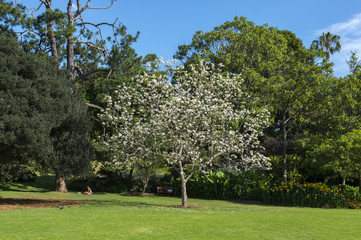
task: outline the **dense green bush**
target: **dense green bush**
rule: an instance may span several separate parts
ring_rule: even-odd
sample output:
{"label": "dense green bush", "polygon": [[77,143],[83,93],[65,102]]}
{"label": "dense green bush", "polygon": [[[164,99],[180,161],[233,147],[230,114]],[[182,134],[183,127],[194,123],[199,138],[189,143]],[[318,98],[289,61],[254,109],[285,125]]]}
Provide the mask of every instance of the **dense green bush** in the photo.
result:
{"label": "dense green bush", "polygon": [[343,185],[339,184],[337,187],[339,191],[339,193],[347,199],[350,205],[350,207],[354,207],[358,205],[361,201],[361,195],[359,191],[359,187],[356,187],[348,185],[347,184]]}
{"label": "dense green bush", "polygon": [[[189,197],[196,197],[218,199],[230,199],[253,200],[262,200],[261,190],[261,186],[268,184],[272,181],[272,175],[263,171],[250,171],[234,172],[222,170],[216,170],[214,171],[210,171],[206,173],[199,171],[195,172],[194,174],[187,184],[187,192]],[[180,189],[180,181],[178,178],[173,185]]]}
{"label": "dense green bush", "polygon": [[318,183],[300,183],[293,181],[287,183],[275,184],[272,186],[262,186],[263,196],[263,202],[269,204],[293,206],[323,207],[345,207],[354,208],[361,199],[357,189],[351,186],[343,185],[329,187],[324,184]]}

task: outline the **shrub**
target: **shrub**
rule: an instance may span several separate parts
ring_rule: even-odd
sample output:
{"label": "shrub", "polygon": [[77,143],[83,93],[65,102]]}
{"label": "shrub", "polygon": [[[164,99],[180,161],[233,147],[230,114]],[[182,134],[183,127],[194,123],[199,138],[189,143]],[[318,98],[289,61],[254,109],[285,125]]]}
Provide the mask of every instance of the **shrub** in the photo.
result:
{"label": "shrub", "polygon": [[263,194],[263,202],[269,204],[295,206],[322,207],[352,207],[354,206],[350,200],[344,193],[348,193],[351,194],[351,191],[344,189],[345,190],[340,190],[339,186],[329,187],[324,184],[316,183],[300,183],[293,181],[286,183],[282,182],[280,185],[275,184],[272,186],[262,186]]}
{"label": "shrub", "polygon": [[361,195],[359,192],[359,187],[356,187],[348,185],[341,185],[341,184],[337,186],[338,189],[340,194],[345,198],[346,198],[349,203],[351,208],[353,208],[357,206],[361,201]]}
{"label": "shrub", "polygon": [[[261,186],[269,183],[272,179],[273,176],[264,171],[248,171],[236,172],[221,170],[215,170],[207,172],[196,171],[187,184],[187,192],[189,196],[216,199],[230,199],[253,200],[262,200],[262,195]],[[179,177],[174,184],[179,190],[181,185]]]}

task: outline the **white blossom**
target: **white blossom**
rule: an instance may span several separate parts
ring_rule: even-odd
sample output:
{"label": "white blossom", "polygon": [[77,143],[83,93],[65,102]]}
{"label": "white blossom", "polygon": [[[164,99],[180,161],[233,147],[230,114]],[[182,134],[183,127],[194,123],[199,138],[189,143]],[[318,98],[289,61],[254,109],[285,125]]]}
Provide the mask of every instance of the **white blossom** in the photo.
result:
{"label": "white blossom", "polygon": [[[242,81],[241,76],[224,74],[213,65],[209,66],[201,61],[198,66],[191,66],[191,71],[187,72],[182,65],[171,69],[171,73],[154,75],[146,74],[135,77],[132,82],[133,87],[119,86],[116,97],[106,96],[108,107],[101,115],[104,124],[113,128],[113,136],[107,140],[107,146],[115,149],[114,154],[124,159],[143,159],[158,156],[181,170],[186,167],[190,172],[200,169],[206,169],[213,166],[242,168],[246,170],[250,168],[264,169],[269,167],[268,158],[259,153],[261,149],[258,138],[268,123],[269,113],[264,109],[246,108],[244,102],[250,102],[250,98],[241,88]],[[170,74],[174,74],[174,84],[169,84]],[[229,156],[227,162],[222,161],[225,156]],[[164,59],[158,59],[162,63]],[[189,179],[182,179],[186,182]]]}

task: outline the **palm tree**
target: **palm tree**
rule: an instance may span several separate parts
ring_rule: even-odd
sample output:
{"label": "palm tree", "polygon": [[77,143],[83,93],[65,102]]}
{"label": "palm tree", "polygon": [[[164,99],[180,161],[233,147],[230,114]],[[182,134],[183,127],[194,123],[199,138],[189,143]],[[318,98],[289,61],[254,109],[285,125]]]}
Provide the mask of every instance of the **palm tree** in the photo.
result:
{"label": "palm tree", "polygon": [[329,32],[325,33],[324,33],[317,39],[319,40],[315,40],[313,43],[317,45],[317,47],[323,49],[326,57],[326,61],[330,59],[330,55],[336,52],[340,52],[341,48],[340,40],[340,36],[338,35],[334,35]]}

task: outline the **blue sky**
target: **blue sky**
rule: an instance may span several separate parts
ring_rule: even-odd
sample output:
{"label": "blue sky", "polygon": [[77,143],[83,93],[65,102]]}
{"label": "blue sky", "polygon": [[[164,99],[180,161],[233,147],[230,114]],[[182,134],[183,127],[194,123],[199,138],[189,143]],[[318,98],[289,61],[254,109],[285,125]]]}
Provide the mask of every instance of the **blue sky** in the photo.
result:
{"label": "blue sky", "polygon": [[[166,60],[172,58],[177,49],[178,45],[190,43],[194,33],[199,30],[207,32],[227,21],[231,21],[236,16],[244,16],[258,25],[267,24],[282,30],[289,30],[295,33],[297,37],[301,39],[307,48],[323,32],[330,32],[341,36],[342,52],[333,55],[331,59],[335,64],[335,76],[344,76],[349,72],[345,61],[349,58],[351,50],[358,50],[361,57],[361,0],[246,0],[128,0],[117,0],[112,8],[107,10],[89,10],[85,17],[96,22],[113,21],[117,18],[127,27],[129,33],[134,34],[140,30],[140,37],[134,47],[139,55],[143,56],[149,53],[155,53]],[[67,0],[60,1],[55,0],[53,5],[65,11]],[[92,0],[93,6],[104,6],[109,1],[105,0]],[[18,2],[28,5],[36,0],[19,0]]]}

